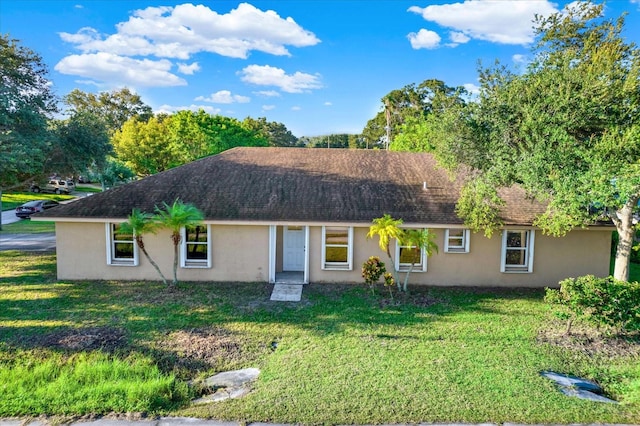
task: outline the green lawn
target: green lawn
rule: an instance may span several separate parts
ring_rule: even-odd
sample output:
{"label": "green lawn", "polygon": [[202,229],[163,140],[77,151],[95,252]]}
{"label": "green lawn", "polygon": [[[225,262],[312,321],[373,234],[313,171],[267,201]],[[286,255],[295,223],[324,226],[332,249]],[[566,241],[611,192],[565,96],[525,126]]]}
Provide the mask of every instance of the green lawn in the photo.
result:
{"label": "green lawn", "polygon": [[8,193],[2,192],[2,211],[11,210],[29,201],[43,199],[51,199],[57,201],[63,201],[75,198],[73,195],[63,195],[42,193],[20,192],[12,192]]}
{"label": "green lawn", "polygon": [[[312,284],[305,286],[301,303],[269,302],[271,286],[263,283],[182,283],[176,292],[167,292],[159,283],[150,282],[55,281],[55,255],[0,251],[0,417],[48,414],[73,416],[110,412],[142,412],[152,415],[192,416],[242,421],[311,424],[365,424],[433,422],[504,422],[557,424],[580,423],[640,423],[640,353],[637,340],[615,355],[609,345],[562,347],[543,342],[548,330],[562,329],[542,300],[542,290],[488,290],[448,288],[413,289],[410,297],[401,304],[391,304],[382,291],[374,296],[362,285]],[[189,407],[188,400],[199,392],[186,386],[187,381],[220,371],[245,367],[259,367],[262,373],[249,396],[208,406]],[[619,404],[594,403],[563,396],[538,372],[549,369],[583,376],[598,381]]]}
{"label": "green lawn", "polygon": [[55,222],[48,222],[34,221],[25,219],[17,222],[2,225],[2,230],[0,230],[0,234],[19,233],[48,233],[55,232]]}

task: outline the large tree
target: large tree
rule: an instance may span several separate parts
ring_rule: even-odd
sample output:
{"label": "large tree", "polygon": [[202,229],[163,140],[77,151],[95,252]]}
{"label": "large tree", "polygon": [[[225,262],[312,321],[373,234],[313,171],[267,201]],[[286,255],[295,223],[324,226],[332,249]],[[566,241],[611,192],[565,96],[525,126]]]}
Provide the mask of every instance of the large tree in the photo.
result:
{"label": "large tree", "polygon": [[40,56],[29,48],[20,45],[18,40],[13,39],[8,35],[0,35],[0,185],[14,184],[31,176],[43,172],[43,164],[49,150],[49,134],[47,126],[49,116],[56,111],[56,101],[49,82],[46,77],[47,69]]}
{"label": "large tree", "polygon": [[488,234],[500,224],[494,208],[502,204],[497,194],[498,187],[519,184],[532,196],[547,203],[547,209],[534,223],[546,233],[559,236],[577,227],[584,227],[599,219],[608,219],[614,222],[619,235],[614,272],[615,279],[627,280],[634,230],[633,217],[640,195],[640,52],[634,44],[626,43],[621,33],[624,27],[624,16],[613,21],[601,19],[602,6],[589,3],[576,3],[563,13],[535,19],[537,42],[532,51],[532,61],[524,73],[513,72],[499,64],[480,70],[481,93],[477,103],[451,108],[438,117],[439,128],[436,150],[441,162],[451,168],[464,164],[474,169],[476,178],[465,186],[457,210],[474,229],[484,229]]}
{"label": "large tree", "polygon": [[153,115],[152,108],[144,103],[139,95],[131,92],[127,87],[117,90],[101,92],[97,94],[84,92],[78,89],[73,90],[63,98],[64,102],[68,107],[69,113],[90,113],[103,119],[106,126],[110,133],[112,133],[122,128],[125,122],[134,117],[143,122],[151,118]]}
{"label": "large tree", "polygon": [[453,104],[464,103],[462,96],[467,92],[461,87],[456,88],[448,86],[442,81],[435,79],[427,79],[417,85],[413,83],[392,91],[385,95],[381,100],[381,109],[375,117],[368,121],[362,134],[370,146],[380,146],[385,147],[392,144],[401,135],[408,133],[401,146],[395,149],[403,151],[407,143],[412,144],[419,143],[422,136],[411,132],[415,129],[415,123],[423,120],[434,112],[440,111],[443,107]]}
{"label": "large tree", "polygon": [[302,146],[297,137],[293,135],[291,131],[288,130],[284,124],[276,122],[269,122],[263,117],[256,119],[247,116],[242,122],[243,127],[249,130],[261,135],[267,139],[269,146],[290,147]]}
{"label": "large tree", "polygon": [[211,115],[202,110],[196,112],[184,110],[171,115],[160,114],[145,122],[135,117],[126,122],[120,130],[116,131],[112,139],[114,150],[120,160],[141,176],[149,175],[175,167],[209,155],[213,155],[237,146],[268,146],[267,140],[261,133],[245,128],[238,119],[216,115]]}
{"label": "large tree", "polygon": [[70,175],[82,173],[89,168],[100,170],[104,168],[107,157],[112,151],[107,130],[101,118],[90,112],[80,112],[74,114],[66,120],[53,120],[52,125],[55,138],[52,144],[52,148],[46,163],[46,169]]}

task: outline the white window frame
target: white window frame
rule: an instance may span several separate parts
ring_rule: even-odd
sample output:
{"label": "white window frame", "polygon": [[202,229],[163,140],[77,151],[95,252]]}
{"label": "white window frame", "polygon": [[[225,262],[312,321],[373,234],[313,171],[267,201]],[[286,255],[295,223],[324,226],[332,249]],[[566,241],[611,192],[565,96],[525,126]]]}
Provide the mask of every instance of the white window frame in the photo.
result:
{"label": "white window frame", "polygon": [[[447,228],[445,231],[445,253],[469,253],[470,249],[470,229],[458,229],[460,228],[451,229]],[[452,230],[458,231],[462,230],[463,234],[462,237],[454,236],[449,235]],[[460,239],[460,245],[450,245],[450,239]]]}
{"label": "white window frame", "polygon": [[[180,258],[180,264],[181,268],[212,268],[212,251],[211,224],[206,225],[207,239],[206,243],[196,242],[187,243],[186,238],[186,227],[181,228]],[[193,244],[200,245],[207,245],[207,259],[187,259],[188,246]]]}
{"label": "white window frame", "polygon": [[115,258],[115,243],[129,243],[129,240],[114,240],[113,235],[113,227],[122,225],[119,223],[109,222],[105,224],[106,238],[106,248],[107,264],[113,266],[139,266],[139,261],[138,246],[135,240],[135,236],[133,236],[131,242],[133,245],[133,258]]}
{"label": "white window frame", "polygon": [[[401,245],[396,239],[395,241],[395,257],[396,261],[394,266],[396,271],[401,272],[408,272],[411,267],[411,263],[400,263],[400,252],[402,248],[411,248],[416,246]],[[421,256],[420,263],[415,264],[411,272],[427,272],[427,257],[426,250],[421,249]]]}
{"label": "white window frame", "polygon": [[[353,227],[349,226],[322,226],[322,241],[321,260],[322,270],[346,270],[351,271],[353,268]],[[326,251],[327,247],[344,247],[344,245],[331,244],[327,245],[326,242],[326,232],[327,228],[341,228],[347,230],[348,243],[347,244],[347,262],[326,262]]]}
{"label": "white window frame", "polygon": [[[501,267],[500,272],[505,273],[533,273],[535,230],[529,229],[505,229],[502,233],[501,256]],[[507,251],[509,250],[520,250],[525,251],[525,257],[526,265],[506,265]],[[507,237],[510,232],[515,233],[513,232],[525,233],[525,238],[526,246],[522,248],[507,248]]]}

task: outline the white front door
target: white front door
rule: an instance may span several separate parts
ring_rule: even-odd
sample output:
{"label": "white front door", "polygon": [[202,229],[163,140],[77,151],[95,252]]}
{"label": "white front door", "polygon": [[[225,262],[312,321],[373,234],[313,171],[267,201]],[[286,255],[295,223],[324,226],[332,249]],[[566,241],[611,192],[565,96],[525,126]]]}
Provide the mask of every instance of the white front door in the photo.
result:
{"label": "white front door", "polygon": [[305,257],[305,234],[304,227],[291,227],[285,226],[283,234],[283,271],[304,271]]}

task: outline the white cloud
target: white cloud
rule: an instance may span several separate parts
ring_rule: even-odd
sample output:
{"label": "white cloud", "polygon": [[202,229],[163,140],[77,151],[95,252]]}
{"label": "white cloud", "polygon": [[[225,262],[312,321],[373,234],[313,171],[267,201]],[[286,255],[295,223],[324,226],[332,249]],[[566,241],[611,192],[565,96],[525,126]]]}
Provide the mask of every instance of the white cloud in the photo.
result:
{"label": "white cloud", "polygon": [[221,109],[217,108],[207,105],[197,105],[193,104],[188,106],[173,106],[165,104],[159,107],[154,109],[154,114],[164,113],[168,114],[172,114],[178,111],[184,110],[188,110],[196,112],[200,110],[203,110],[209,114],[216,115],[220,113]]}
{"label": "white cloud", "polygon": [[270,86],[275,86],[288,93],[302,93],[314,89],[318,89],[323,87],[320,81],[319,75],[313,75],[305,73],[297,72],[288,75],[282,69],[266,65],[265,66],[251,65],[246,67],[240,72],[242,81],[252,84]]}
{"label": "white cloud", "polygon": [[462,32],[451,31],[453,32],[450,32],[449,36],[453,43],[458,44],[462,44],[466,43],[472,39],[464,33]]}
{"label": "white cloud", "polygon": [[472,83],[467,83],[462,86],[469,92],[470,95],[474,96],[479,94],[480,92],[480,87]]}
{"label": "white cloud", "polygon": [[299,106],[294,106],[290,108],[292,109],[290,110],[295,111],[300,111],[302,108]]}
{"label": "white cloud", "polygon": [[466,0],[462,2],[440,5],[431,5],[426,7],[412,6],[407,10],[419,14],[427,21],[436,23],[441,26],[463,34],[470,38],[504,44],[530,44],[534,39],[534,33],[532,28],[535,15],[547,16],[558,11],[554,3],[548,0],[534,1],[512,0],[494,1]]}
{"label": "white cloud", "polygon": [[245,96],[237,95],[233,95],[230,91],[226,90],[222,90],[215,93],[213,93],[208,97],[200,96],[194,99],[197,101],[203,101],[207,102],[224,104],[241,103],[246,103],[250,102],[250,98]]}
{"label": "white cloud", "polygon": [[147,59],[140,60],[101,52],[93,54],[70,55],[62,59],[53,69],[63,74],[81,76],[115,85],[158,87],[182,86],[187,84],[185,80],[171,73],[172,63],[167,60],[159,60],[155,61]]}
{"label": "white cloud", "polygon": [[179,72],[186,75],[192,75],[196,72],[200,70],[200,66],[199,66],[198,62],[195,62],[191,64],[181,63],[177,63],[178,69]]}
{"label": "white cloud", "polygon": [[324,103],[324,106],[331,106],[333,105],[332,102],[328,101]]}
{"label": "white cloud", "polygon": [[74,8],[79,9],[83,9],[84,7],[84,6],[80,4],[76,4],[75,6],[74,4]]}
{"label": "white cloud", "polygon": [[274,105],[263,105],[262,108],[263,111],[270,111],[275,109],[277,107]]}
{"label": "white cloud", "polygon": [[526,64],[528,61],[528,59],[526,55],[518,54],[514,54],[512,57],[512,61],[517,64]]}
{"label": "white cloud", "polygon": [[269,97],[280,97],[281,95],[280,93],[274,90],[270,90],[266,91],[260,91],[252,92],[255,94],[260,96]]}
{"label": "white cloud", "polygon": [[131,56],[138,55],[185,59],[198,52],[208,52],[236,58],[246,58],[251,50],[276,55],[290,55],[287,46],[302,47],[316,45],[321,41],[311,32],[301,27],[290,17],[283,18],[271,10],[263,11],[247,3],[242,3],[226,14],[219,14],[206,6],[187,3],[171,7],[151,7],[134,11],[128,21],[117,23],[115,34],[103,36],[89,28],[83,28],[75,34],[60,33],[62,39],[73,44],[83,52],[106,52],[121,55]]}
{"label": "white cloud", "polygon": [[413,49],[433,49],[438,47],[441,40],[441,37],[435,32],[424,29],[420,29],[417,34],[413,32],[407,35]]}

